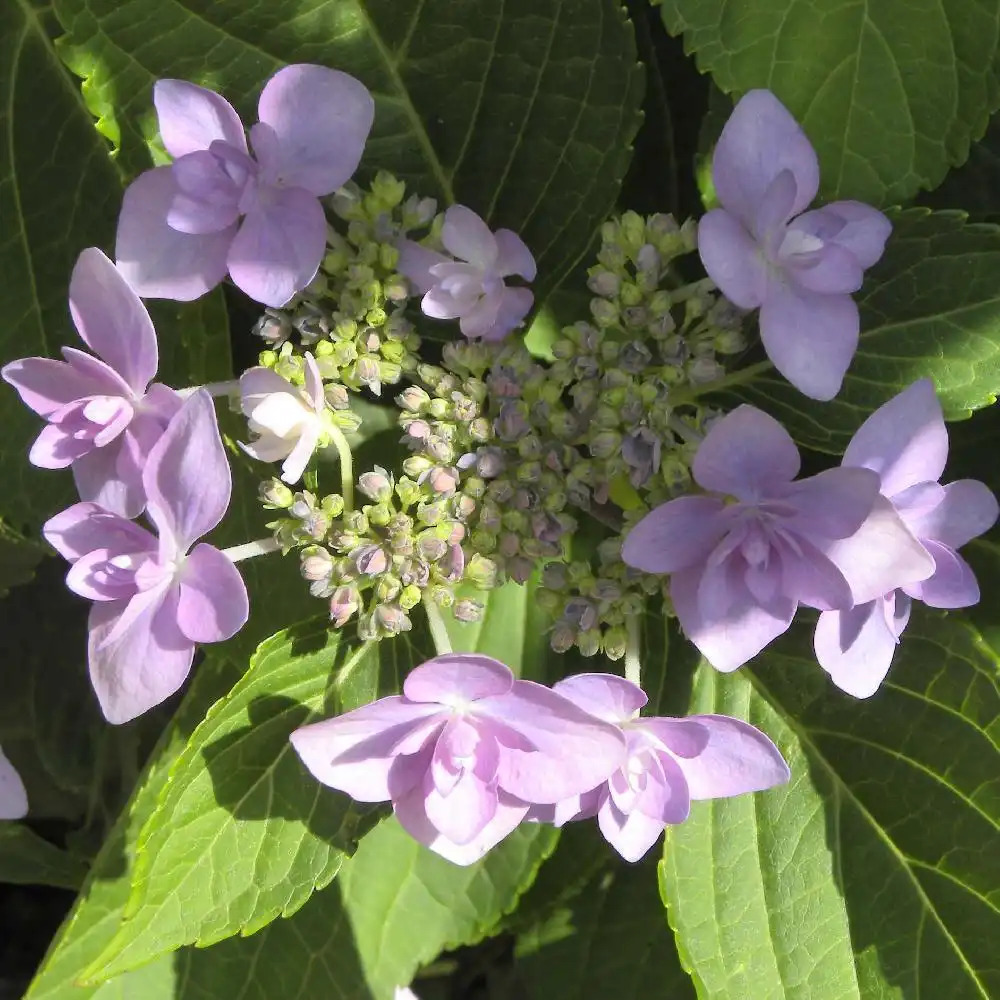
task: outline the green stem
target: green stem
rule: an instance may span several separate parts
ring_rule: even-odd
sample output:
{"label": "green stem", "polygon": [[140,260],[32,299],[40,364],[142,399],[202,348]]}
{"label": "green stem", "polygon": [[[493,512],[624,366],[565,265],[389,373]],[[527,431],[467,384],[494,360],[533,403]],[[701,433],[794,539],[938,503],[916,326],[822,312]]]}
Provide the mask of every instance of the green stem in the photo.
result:
{"label": "green stem", "polygon": [[721,378],[714,381],[695,386],[690,386],[671,390],[668,399],[669,404],[673,407],[690,402],[702,396],[721,391],[731,387],[749,382],[763,372],[773,367],[770,361],[763,361],[745,368],[732,372]]}
{"label": "green stem", "polygon": [[354,483],[352,451],[344,434],[336,425],[330,424],[329,429],[330,435],[338,453],[341,473],[341,493],[343,498],[345,511],[350,511],[354,509],[353,499]]}
{"label": "green stem", "polygon": [[627,638],[624,666],[625,679],[641,687],[641,667],[640,656],[641,648],[640,615],[633,615],[626,618],[625,623]]}
{"label": "green stem", "polygon": [[422,601],[427,618],[433,642],[437,655],[449,654],[453,652],[449,635],[439,608],[432,598],[425,592]]}

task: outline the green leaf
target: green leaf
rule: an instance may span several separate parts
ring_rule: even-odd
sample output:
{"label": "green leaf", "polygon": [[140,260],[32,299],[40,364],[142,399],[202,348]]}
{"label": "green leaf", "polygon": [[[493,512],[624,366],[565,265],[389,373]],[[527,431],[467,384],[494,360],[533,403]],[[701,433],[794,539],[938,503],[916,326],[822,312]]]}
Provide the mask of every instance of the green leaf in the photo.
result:
{"label": "green leaf", "polygon": [[920,198],[920,203],[935,209],[960,209],[969,213],[973,218],[983,221],[996,221],[1000,214],[1000,116],[994,115],[990,120],[985,134],[982,139],[971,147],[968,161],[957,169],[951,171],[940,186]]}
{"label": "green leaf", "polygon": [[[25,0],[14,0],[0,8],[0,89],[6,97],[0,110],[0,217],[4,220],[0,243],[0,316],[0,357],[4,361],[31,354],[52,355],[58,346],[71,340],[66,294],[69,274],[78,252],[87,245],[106,245],[112,236],[115,205],[122,189],[103,140],[95,133],[77,86],[56,57],[40,12]],[[5,446],[0,457],[0,474],[5,485],[2,514],[17,527],[38,525],[41,519],[70,502],[71,485],[69,477],[29,466],[26,460],[27,447],[39,430],[39,419],[22,405],[14,392],[4,385],[0,391],[0,418],[4,426]]]}
{"label": "green leaf", "polygon": [[660,881],[682,959],[692,972],[701,997],[788,1000],[801,998],[946,997],[950,1000],[985,1000],[1000,991],[995,944],[1000,928],[1000,690],[996,660],[975,631],[958,618],[914,614],[886,683],[875,697],[859,702],[835,690],[812,658],[810,630],[799,628],[756,661],[757,666],[724,676],[703,664],[697,676],[691,711],[729,713],[752,722],[771,736],[785,755],[793,774],[788,786],[734,799],[695,803],[689,821],[669,828]]}
{"label": "green leaf", "polygon": [[0,519],[0,597],[4,597],[11,588],[31,580],[37,566],[47,553],[45,546],[24,537]]}
{"label": "green leaf", "polygon": [[598,876],[572,904],[535,932],[519,936],[516,948],[516,973],[528,1000],[589,1000],[594,997],[613,997],[627,1000],[694,1000],[695,992],[690,979],[682,970],[671,936],[663,920],[662,909],[656,890],[656,863],[651,861],[629,867],[619,861],[612,869]]}
{"label": "green leaf", "polygon": [[135,858],[135,845],[139,830],[152,813],[167,782],[171,767],[208,706],[229,688],[239,674],[232,670],[199,670],[177,714],[162,738],[131,798],[99,853],[74,907],[57,934],[24,1000],[174,1000],[171,960],[160,961],[98,989],[77,985],[82,973],[111,940],[117,930],[130,890],[130,870]]}
{"label": "green leaf", "polygon": [[483,592],[469,588],[458,596],[467,596],[484,604],[484,612],[480,622],[459,623],[449,612],[445,613],[446,626],[455,651],[479,652],[504,662],[516,675],[544,682],[545,663],[551,655],[546,634],[550,621],[534,599],[538,583],[534,578],[525,585],[509,582],[491,591]]}
{"label": "green leaf", "polygon": [[836,400],[822,404],[805,398],[766,363],[736,374],[733,383],[748,379],[732,395],[761,407],[780,419],[799,443],[821,451],[841,453],[860,423],[876,408],[921,376],[934,379],[947,420],[967,418],[973,410],[993,403],[1000,388],[1000,227],[965,223],[963,214],[912,209],[893,215],[894,231],[882,260],[870,270],[857,300],[861,311],[861,343]]}
{"label": "green leaf", "polygon": [[801,122],[820,155],[824,196],[856,198],[882,205],[895,204],[941,182],[949,166],[965,161],[971,141],[984,134],[988,114],[998,106],[997,48],[1000,14],[995,7],[970,0],[947,0],[915,7],[906,0],[886,0],[876,5],[842,0],[763,0],[735,11],[722,0],[662,0],[662,13],[669,31],[684,34],[685,46],[724,91],[741,93],[756,87],[769,87]]}
{"label": "green leaf", "polygon": [[472,206],[498,224],[517,229],[537,256],[540,278],[534,289],[539,299],[574,265],[612,205],[629,160],[629,147],[638,125],[642,83],[631,30],[616,0],[497,0],[457,5],[450,0],[309,0],[248,6],[243,0],[198,0],[181,5],[139,0],[126,10],[115,0],[56,0],[56,12],[68,35],[59,49],[70,67],[87,78],[83,91],[103,130],[120,148],[120,161],[131,175],[149,165],[143,144],[156,133],[149,91],[156,77],[180,77],[221,89],[251,123],[263,80],[287,62],[312,61],[353,73],[371,89],[376,100],[376,120],[365,158],[365,170],[390,169],[422,194]]}
{"label": "green leaf", "polygon": [[86,873],[86,868],[79,860],[45,840],[22,823],[0,822],[0,883],[48,885],[73,889],[79,888]]}
{"label": "green leaf", "polygon": [[503,916],[514,908],[521,893],[533,882],[540,864],[553,850],[560,834],[549,826],[523,825],[474,865],[462,868],[440,858],[409,837],[393,818],[385,821],[363,839],[356,854],[345,864],[337,882],[352,930],[356,948],[375,997],[391,998],[393,987],[409,983],[418,967],[449,948],[476,943],[492,932]]}
{"label": "green leaf", "polygon": [[288,739],[291,732],[318,714],[328,716],[368,702],[399,685],[402,676],[419,655],[405,636],[382,644],[360,644],[344,633],[332,631],[324,618],[279,633],[260,646],[243,678],[207,715],[172,768],[169,784],[140,835],[131,895],[120,932],[85,974],[89,980],[107,980],[185,944],[207,945],[237,933],[251,934],[277,917],[295,913],[315,890],[331,882],[372,810],[322,786],[303,768]]}

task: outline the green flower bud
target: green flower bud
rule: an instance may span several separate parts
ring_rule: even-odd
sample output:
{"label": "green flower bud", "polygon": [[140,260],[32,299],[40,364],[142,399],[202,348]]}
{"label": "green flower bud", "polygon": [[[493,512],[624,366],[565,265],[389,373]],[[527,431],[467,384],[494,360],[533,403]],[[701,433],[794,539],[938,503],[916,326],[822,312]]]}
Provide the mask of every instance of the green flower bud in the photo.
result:
{"label": "green flower bud", "polygon": [[464,623],[469,623],[481,620],[484,610],[484,606],[479,602],[469,599],[464,599],[456,601],[452,609],[452,613],[457,620]]}
{"label": "green flower bud", "polygon": [[607,630],[604,634],[603,639],[603,646],[605,654],[608,658],[614,661],[620,660],[625,656],[628,640],[627,632],[624,628],[617,626]]}
{"label": "green flower bud", "polygon": [[422,596],[420,588],[412,584],[403,588],[399,596],[398,601],[399,605],[405,610],[410,610],[415,607],[420,603]]}
{"label": "green flower bud", "polygon": [[622,283],[619,295],[620,300],[623,305],[627,307],[632,307],[637,306],[643,301],[643,294],[640,288],[630,282]]}
{"label": "green flower bud", "polygon": [[552,650],[558,653],[565,653],[572,648],[575,642],[575,631],[571,626],[563,622],[558,622],[550,633],[549,639]]}
{"label": "green flower bud", "polygon": [[377,600],[381,603],[387,603],[396,599],[400,594],[402,590],[402,585],[400,580],[394,576],[388,573],[384,573],[378,577],[374,588],[374,592]]}
{"label": "green flower bud", "polygon": [[392,478],[386,470],[379,466],[375,466],[374,470],[363,474],[358,481],[358,488],[366,496],[380,503],[384,503],[392,498],[393,490]]}
{"label": "green flower bud", "polygon": [[435,585],[429,590],[430,597],[438,606],[445,609],[450,608],[454,605],[455,601],[454,593],[447,587],[443,585]]}
{"label": "green flower bud", "polygon": [[293,503],[294,495],[291,489],[279,479],[273,478],[261,483],[259,487],[259,497],[264,506],[269,509],[286,509]]}
{"label": "green flower bud", "polygon": [[346,529],[359,535],[367,535],[370,529],[368,519],[362,511],[356,510],[345,512],[343,518],[343,522]]}
{"label": "green flower bud", "polygon": [[364,510],[368,517],[370,524],[379,527],[384,527],[388,525],[392,518],[393,512],[390,506],[384,502],[373,506],[366,506]]}
{"label": "green flower bud", "polygon": [[577,645],[581,653],[585,657],[591,657],[596,655],[600,651],[601,645],[601,630],[596,628],[581,632],[577,638]]}
{"label": "green flower bud", "polygon": [[406,458],[402,465],[404,473],[409,477],[417,479],[434,466],[434,462],[422,455],[411,455]]}
{"label": "green flower bud", "polygon": [[480,529],[475,529],[470,536],[470,545],[476,551],[485,554],[495,551],[497,543],[496,535],[487,531]]}
{"label": "green flower bud", "polygon": [[395,401],[402,409],[415,414],[422,414],[430,404],[431,398],[426,391],[418,386],[409,386],[396,397]]}
{"label": "green flower bud", "polygon": [[563,602],[562,596],[550,590],[542,589],[537,589],[535,596],[535,600],[538,606],[549,615],[555,615],[562,606]]}
{"label": "green flower bud", "polygon": [[273,368],[278,359],[277,353],[271,350],[261,351],[258,360],[261,367]]}
{"label": "green flower bud", "polygon": [[424,492],[421,486],[408,477],[403,477],[396,485],[396,494],[404,508],[407,508],[423,499]]}
{"label": "green flower bud", "polygon": [[468,562],[465,569],[465,577],[480,590],[490,590],[496,586],[498,578],[498,567],[494,561],[476,552]]}

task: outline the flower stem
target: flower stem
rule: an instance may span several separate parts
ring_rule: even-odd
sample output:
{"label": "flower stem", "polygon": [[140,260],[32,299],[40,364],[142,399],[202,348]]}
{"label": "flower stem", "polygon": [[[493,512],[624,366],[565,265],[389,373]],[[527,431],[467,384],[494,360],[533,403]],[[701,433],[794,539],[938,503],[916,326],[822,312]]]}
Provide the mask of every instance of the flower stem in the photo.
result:
{"label": "flower stem", "polygon": [[341,493],[343,498],[345,511],[353,511],[353,500],[354,482],[352,453],[349,444],[341,429],[330,423],[328,429],[332,440],[338,452],[341,475]]}
{"label": "flower stem", "polygon": [[216,397],[234,395],[239,392],[240,384],[238,379],[204,384],[205,385],[197,385],[178,390],[179,395],[185,398],[194,392],[199,389],[205,389],[212,397]]}
{"label": "flower stem", "polygon": [[674,407],[694,400],[701,396],[716,392],[751,381],[757,376],[773,367],[770,361],[764,361],[732,372],[715,381],[685,387],[673,388],[669,391],[668,400],[670,406]]}
{"label": "flower stem", "polygon": [[453,652],[446,626],[438,606],[426,592],[422,599],[436,653],[440,655],[448,654]]}
{"label": "flower stem", "polygon": [[632,614],[625,619],[627,638],[624,666],[625,679],[641,687],[641,672],[640,651],[641,647],[640,624],[640,617]]}
{"label": "flower stem", "polygon": [[273,537],[268,537],[233,546],[222,550],[222,554],[226,556],[233,563],[278,551],[280,547],[279,543]]}

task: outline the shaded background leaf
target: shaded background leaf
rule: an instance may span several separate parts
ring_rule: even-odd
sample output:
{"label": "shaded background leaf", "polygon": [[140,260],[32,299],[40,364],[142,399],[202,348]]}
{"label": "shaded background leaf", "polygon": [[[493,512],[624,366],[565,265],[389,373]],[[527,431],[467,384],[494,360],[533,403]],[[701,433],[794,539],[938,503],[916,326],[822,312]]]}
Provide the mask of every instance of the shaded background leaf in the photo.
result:
{"label": "shaded background leaf", "polygon": [[879,205],[894,205],[940,183],[949,167],[965,161],[971,141],[984,134],[988,115],[1000,102],[997,74],[997,45],[1000,32],[1000,9],[971,0],[944,0],[933,3],[888,0],[874,5],[855,0],[763,0],[736,6],[721,0],[662,0],[662,14],[669,31],[684,34],[686,47],[724,92],[742,93],[759,86],[771,89],[805,128],[821,157],[823,197],[857,198]]}

